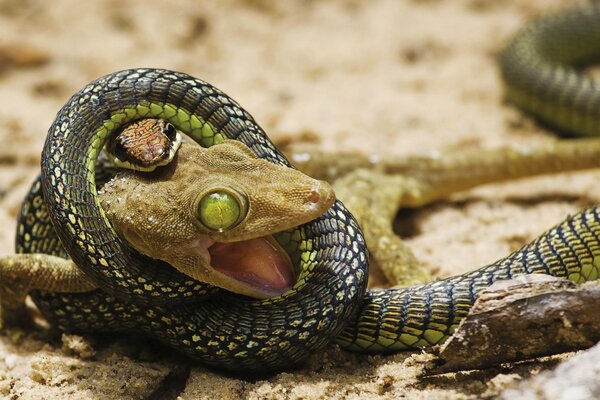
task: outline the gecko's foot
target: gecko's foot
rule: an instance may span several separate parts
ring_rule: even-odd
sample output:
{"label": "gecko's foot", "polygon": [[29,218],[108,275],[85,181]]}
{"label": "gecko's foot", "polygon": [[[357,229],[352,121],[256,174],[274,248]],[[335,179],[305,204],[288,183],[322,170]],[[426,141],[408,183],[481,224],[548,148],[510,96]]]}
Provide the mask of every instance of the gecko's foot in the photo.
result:
{"label": "gecko's foot", "polygon": [[0,283],[0,330],[4,330],[8,327],[17,326],[24,327],[28,327],[32,325],[32,319],[27,310],[25,302],[27,291],[11,285],[3,279]]}
{"label": "gecko's foot", "polygon": [[26,326],[32,324],[32,319],[26,308],[25,299],[31,290],[42,290],[54,292],[83,292],[93,290],[97,287],[89,281],[84,273],[80,271],[72,261],[58,257],[44,254],[18,254],[0,258],[0,330],[10,326]]}

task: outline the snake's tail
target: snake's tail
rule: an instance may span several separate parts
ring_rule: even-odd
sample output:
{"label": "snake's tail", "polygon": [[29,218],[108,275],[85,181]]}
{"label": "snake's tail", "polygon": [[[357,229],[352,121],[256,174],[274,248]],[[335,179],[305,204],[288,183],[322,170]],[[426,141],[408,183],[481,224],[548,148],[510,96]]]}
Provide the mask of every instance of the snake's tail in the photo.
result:
{"label": "snake's tail", "polygon": [[520,108],[532,114],[544,122],[568,134],[579,136],[600,136],[600,91],[594,78],[578,73],[575,69],[600,57],[600,4],[596,3],[580,8],[576,8],[540,18],[537,22],[527,25],[501,55],[501,73],[505,82],[507,98]]}
{"label": "snake's tail", "polygon": [[509,279],[518,274],[542,273],[565,278],[578,283],[597,279],[600,275],[600,207],[592,207],[569,218],[511,255],[494,263],[469,273],[429,284],[402,289],[389,289],[369,291],[365,296],[358,313],[336,340],[345,349],[363,352],[389,352],[433,345],[440,343],[453,333],[460,322],[467,314],[481,291],[497,280]]}

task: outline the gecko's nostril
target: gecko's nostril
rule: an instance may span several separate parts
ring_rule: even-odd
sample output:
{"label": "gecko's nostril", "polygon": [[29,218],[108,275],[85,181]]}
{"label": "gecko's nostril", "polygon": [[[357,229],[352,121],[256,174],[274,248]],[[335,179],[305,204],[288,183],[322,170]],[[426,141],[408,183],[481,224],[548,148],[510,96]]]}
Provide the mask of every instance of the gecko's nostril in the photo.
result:
{"label": "gecko's nostril", "polygon": [[319,191],[314,189],[312,189],[308,197],[308,201],[311,203],[316,204],[321,200],[321,195]]}
{"label": "gecko's nostril", "polygon": [[327,183],[323,181],[318,181],[306,192],[304,199],[304,205],[310,210],[315,211],[319,211],[319,215],[332,205],[335,199],[335,195],[331,186]]}

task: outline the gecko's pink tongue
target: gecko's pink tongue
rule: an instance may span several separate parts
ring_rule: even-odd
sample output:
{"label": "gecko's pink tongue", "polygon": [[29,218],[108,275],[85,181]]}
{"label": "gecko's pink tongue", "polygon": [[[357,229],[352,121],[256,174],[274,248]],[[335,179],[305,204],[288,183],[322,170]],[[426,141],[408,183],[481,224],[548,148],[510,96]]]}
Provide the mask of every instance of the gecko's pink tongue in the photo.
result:
{"label": "gecko's pink tongue", "polygon": [[229,243],[216,243],[209,247],[211,266],[216,270],[223,273],[236,280],[246,283],[268,295],[279,295],[291,288],[295,280],[295,274],[289,259],[282,249],[265,238],[257,238],[244,241]]}

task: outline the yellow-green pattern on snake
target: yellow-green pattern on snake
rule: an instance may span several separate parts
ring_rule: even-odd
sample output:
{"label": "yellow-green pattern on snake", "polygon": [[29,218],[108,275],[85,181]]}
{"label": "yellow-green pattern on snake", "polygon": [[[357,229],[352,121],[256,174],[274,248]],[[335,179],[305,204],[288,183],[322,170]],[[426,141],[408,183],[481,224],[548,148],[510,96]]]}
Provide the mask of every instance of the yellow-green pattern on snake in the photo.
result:
{"label": "yellow-green pattern on snake", "polygon": [[[511,256],[473,272],[430,284],[401,289],[365,291],[369,258],[359,226],[339,201],[321,217],[278,238],[302,270],[299,283],[287,294],[267,300],[251,300],[228,294],[192,280],[163,263],[140,256],[121,241],[109,225],[96,198],[95,175],[96,158],[108,135],[130,120],[153,117],[167,120],[204,146],[216,145],[225,138],[241,140],[259,156],[277,164],[289,165],[248,113],[215,87],[184,74],[163,70],[141,69],[114,73],[89,84],[69,100],[50,129],[43,155],[41,180],[35,183],[22,208],[17,235],[17,252],[42,252],[71,257],[102,289],[78,294],[35,292],[34,299],[45,315],[63,329],[82,331],[142,331],[203,362],[222,368],[245,371],[287,368],[334,339],[347,349],[369,352],[385,352],[437,344],[446,338],[468,312],[480,291],[496,280],[522,273],[546,273],[580,282],[598,278],[600,267],[600,216],[596,206],[569,218]],[[560,25],[561,38],[568,29],[588,29],[599,37],[600,11],[595,6],[542,20],[524,32],[503,57],[503,68],[510,99],[543,117],[558,117],[552,123],[564,129],[598,126],[597,109],[599,95],[593,84],[556,62],[583,61],[583,50],[596,50],[600,43],[585,45],[582,51],[555,60],[544,52],[552,47],[554,24]],[[579,106],[572,108],[566,106],[571,98]]]}
{"label": "yellow-green pattern on snake", "polygon": [[522,109],[538,117],[545,122],[569,134],[579,136],[600,136],[600,90],[598,81],[591,76],[579,73],[577,68],[600,58],[600,4],[567,10],[553,15],[545,16],[523,28],[501,56],[501,71],[505,84],[507,97]]}

